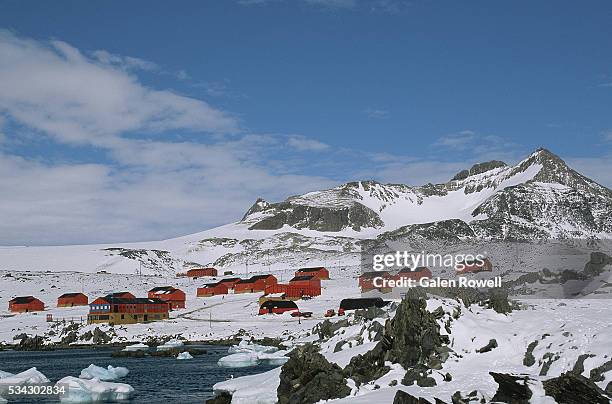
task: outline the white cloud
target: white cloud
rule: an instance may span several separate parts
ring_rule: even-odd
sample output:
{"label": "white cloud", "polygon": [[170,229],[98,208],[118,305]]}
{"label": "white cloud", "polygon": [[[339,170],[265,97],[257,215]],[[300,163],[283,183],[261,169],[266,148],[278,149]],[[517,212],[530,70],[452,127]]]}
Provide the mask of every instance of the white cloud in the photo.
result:
{"label": "white cloud", "polygon": [[179,95],[167,90],[154,90],[141,85],[136,77],[121,69],[85,56],[75,48],[63,42],[57,41],[46,43],[20,38],[7,31],[0,31],[0,112],[20,123],[41,131],[63,142],[100,145],[104,146],[119,134],[132,131],[147,131],[152,132],[179,129],[207,132],[234,132],[239,129],[236,119],[200,100]]}
{"label": "white cloud", "polygon": [[116,66],[128,70],[134,69],[150,71],[159,69],[159,66],[153,62],[138,58],[133,57],[129,57],[113,54],[104,50],[97,50],[92,52],[92,56],[100,62],[104,64]]}
{"label": "white cloud", "polygon": [[364,112],[368,118],[373,119],[385,119],[389,117],[389,111],[382,109],[381,109],[368,108],[364,110]]}
{"label": "white cloud", "polygon": [[302,151],[310,151],[319,152],[328,150],[331,147],[327,144],[314,139],[312,139],[302,136],[293,135],[288,138],[287,143],[288,146],[297,150]]}

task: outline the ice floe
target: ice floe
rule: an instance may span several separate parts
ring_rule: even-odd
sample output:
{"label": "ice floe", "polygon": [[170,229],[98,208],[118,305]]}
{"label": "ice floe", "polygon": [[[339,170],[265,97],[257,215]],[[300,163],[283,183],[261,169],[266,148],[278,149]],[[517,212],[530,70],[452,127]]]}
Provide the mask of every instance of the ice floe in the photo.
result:
{"label": "ice floe", "polygon": [[145,344],[141,343],[137,343],[137,344],[130,345],[125,347],[123,350],[124,351],[133,351],[148,350],[149,348],[149,346]]}
{"label": "ice floe", "polygon": [[36,367],[33,367],[25,371],[9,376],[0,379],[0,395],[4,393],[8,390],[8,386],[17,386],[34,384],[38,384],[49,383],[50,381],[47,377],[36,369]]}
{"label": "ice floe", "polygon": [[279,351],[277,347],[259,345],[243,340],[237,345],[230,347],[228,350],[229,355],[223,357],[218,360],[218,365],[224,367],[244,367],[255,366],[263,363],[273,365],[283,365],[289,358],[284,355],[289,351]]}
{"label": "ice floe", "polygon": [[172,339],[163,344],[158,346],[157,349],[159,351],[167,350],[171,349],[178,348],[184,345],[183,341],[175,339]]}
{"label": "ice floe", "polygon": [[89,380],[77,378],[72,376],[68,376],[59,380],[55,386],[66,386],[66,392],[60,395],[60,402],[81,403],[88,403],[110,401],[119,401],[129,399],[135,391],[133,387],[127,384],[102,381],[98,379],[93,379]]}
{"label": "ice floe", "polygon": [[98,379],[102,381],[110,381],[118,379],[126,376],[129,372],[128,368],[122,367],[114,367],[110,365],[106,368],[98,366],[91,364],[90,366],[82,370],[79,377],[82,379]]}
{"label": "ice floe", "polygon": [[183,352],[178,354],[176,359],[180,360],[193,359],[193,356],[188,352]]}

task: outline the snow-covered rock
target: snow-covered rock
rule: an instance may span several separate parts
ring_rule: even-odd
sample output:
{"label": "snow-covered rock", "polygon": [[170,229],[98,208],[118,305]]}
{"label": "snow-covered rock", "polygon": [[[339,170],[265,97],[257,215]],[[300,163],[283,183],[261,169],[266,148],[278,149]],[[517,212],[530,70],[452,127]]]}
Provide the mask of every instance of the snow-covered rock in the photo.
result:
{"label": "snow-covered rock", "polygon": [[118,379],[126,376],[129,372],[128,368],[122,367],[114,367],[110,365],[106,368],[105,368],[91,364],[90,366],[82,370],[79,377],[82,379],[98,379],[104,381],[110,381]]}
{"label": "snow-covered rock", "polygon": [[178,360],[182,360],[193,359],[193,356],[188,352],[183,352],[178,354],[176,359]]}
{"label": "snow-covered rock", "polygon": [[60,402],[81,403],[86,403],[127,400],[132,396],[135,391],[133,387],[127,384],[101,381],[98,379],[93,379],[89,380],[77,378],[72,376],[68,376],[59,380],[56,385],[62,385],[66,387],[66,392],[60,396]]}

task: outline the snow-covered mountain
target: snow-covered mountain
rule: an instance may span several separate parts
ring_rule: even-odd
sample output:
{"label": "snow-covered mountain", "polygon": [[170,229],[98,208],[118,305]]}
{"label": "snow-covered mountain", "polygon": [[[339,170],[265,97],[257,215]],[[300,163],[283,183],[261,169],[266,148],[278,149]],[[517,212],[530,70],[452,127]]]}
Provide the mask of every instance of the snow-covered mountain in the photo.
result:
{"label": "snow-covered mountain", "polygon": [[212,265],[236,272],[251,270],[272,270],[305,263],[329,265],[339,261],[357,257],[361,240],[416,235],[428,238],[455,236],[461,238],[508,240],[552,238],[556,239],[587,238],[612,239],[612,191],[573,170],[561,159],[547,150],[539,149],[513,167],[497,160],[479,164],[460,172],[447,182],[413,187],[401,184],[383,184],[373,181],[351,182],[332,189],[310,192],[275,204],[258,199],[240,221],[192,235],[161,241],[124,244],[53,247],[0,247],[0,269],[71,271],[93,272],[98,271],[133,273],[141,269],[143,273],[170,274],[197,265]]}

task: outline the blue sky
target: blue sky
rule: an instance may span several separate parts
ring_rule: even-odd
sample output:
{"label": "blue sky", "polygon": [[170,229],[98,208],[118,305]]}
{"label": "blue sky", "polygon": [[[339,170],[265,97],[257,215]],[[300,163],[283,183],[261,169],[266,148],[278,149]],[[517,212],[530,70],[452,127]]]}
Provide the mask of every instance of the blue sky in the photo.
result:
{"label": "blue sky", "polygon": [[10,219],[1,224],[0,244],[52,244],[157,239],[193,232],[238,219],[257,196],[272,200],[361,178],[412,184],[445,181],[463,167],[492,158],[515,162],[539,146],[547,147],[582,172],[612,187],[612,2],[596,0],[585,5],[567,1],[536,2],[355,0],[264,0],[224,1],[37,2],[0,0],[0,166],[2,195],[9,195],[0,207],[0,214]]}

